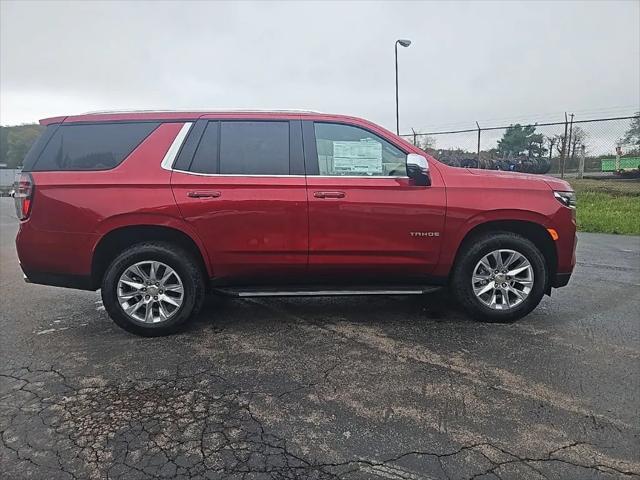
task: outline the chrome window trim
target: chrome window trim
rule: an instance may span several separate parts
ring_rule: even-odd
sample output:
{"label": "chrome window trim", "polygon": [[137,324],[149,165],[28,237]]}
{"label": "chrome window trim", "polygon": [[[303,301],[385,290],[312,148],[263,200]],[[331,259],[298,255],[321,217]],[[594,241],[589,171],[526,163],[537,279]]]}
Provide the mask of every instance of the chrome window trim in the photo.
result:
{"label": "chrome window trim", "polygon": [[296,178],[366,178],[389,179],[408,179],[408,176],[331,176],[309,175],[294,175],[290,174],[288,175],[266,174],[214,174],[195,172],[178,169],[169,169],[175,172],[197,176],[214,177],[254,177],[263,178],[267,177],[276,178],[289,178],[287,177]]}
{"label": "chrome window trim", "polygon": [[333,176],[329,175],[310,175],[307,177],[314,178],[359,178],[382,179],[408,179],[408,176],[382,176],[352,175],[346,176],[348,175],[337,175]]}
{"label": "chrome window trim", "polygon": [[172,171],[181,173],[198,176],[215,177],[270,177],[285,178],[289,177],[300,178],[305,178],[305,175],[287,175],[265,174],[214,174],[197,172],[187,171],[179,169],[172,169]]}
{"label": "chrome window trim", "polygon": [[169,171],[173,171],[173,165],[178,153],[186,138],[188,133],[192,126],[194,122],[186,122],[181,128],[166,153],[161,163],[162,168]]}

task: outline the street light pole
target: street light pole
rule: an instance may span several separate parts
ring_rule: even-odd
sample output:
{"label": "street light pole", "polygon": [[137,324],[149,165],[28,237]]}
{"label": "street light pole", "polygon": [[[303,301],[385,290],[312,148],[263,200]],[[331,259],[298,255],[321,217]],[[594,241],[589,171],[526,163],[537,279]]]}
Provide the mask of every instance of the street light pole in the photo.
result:
{"label": "street light pole", "polygon": [[411,44],[411,40],[397,40],[394,47],[395,51],[395,83],[396,105],[396,132],[399,136],[399,104],[398,83],[398,51],[397,47],[399,43],[402,47],[407,47]]}

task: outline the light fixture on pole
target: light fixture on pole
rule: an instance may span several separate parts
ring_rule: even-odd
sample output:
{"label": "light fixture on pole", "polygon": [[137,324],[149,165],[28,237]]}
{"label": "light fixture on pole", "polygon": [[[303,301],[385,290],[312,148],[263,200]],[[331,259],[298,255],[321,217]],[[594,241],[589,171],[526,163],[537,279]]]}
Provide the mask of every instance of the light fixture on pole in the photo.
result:
{"label": "light fixture on pole", "polygon": [[410,40],[400,39],[395,42],[395,80],[396,80],[395,84],[396,90],[395,88],[396,98],[396,132],[399,136],[399,113],[398,92],[398,52],[397,48],[398,44],[404,47],[408,47],[412,44]]}

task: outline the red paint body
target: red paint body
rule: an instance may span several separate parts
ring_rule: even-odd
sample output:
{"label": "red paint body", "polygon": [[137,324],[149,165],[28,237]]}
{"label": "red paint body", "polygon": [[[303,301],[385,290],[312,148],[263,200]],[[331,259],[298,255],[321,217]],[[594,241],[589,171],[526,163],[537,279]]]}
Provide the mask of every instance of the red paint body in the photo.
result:
{"label": "red paint body", "polygon": [[[139,120],[165,121],[118,166],[106,171],[74,171],[32,172],[35,189],[30,217],[22,221],[16,242],[21,265],[26,274],[41,273],[89,277],[91,289],[100,285],[92,268],[96,249],[104,235],[124,227],[145,225],[167,227],[183,233],[196,243],[210,277],[219,284],[241,284],[282,282],[302,283],[361,278],[404,282],[447,277],[465,236],[474,228],[495,220],[528,222],[557,230],[559,237],[555,243],[557,264],[549,266],[554,273],[569,274],[575,265],[575,223],[570,210],[553,197],[553,190],[572,190],[567,183],[550,177],[449,167],[428,156],[431,186],[416,186],[410,178],[360,177],[199,175],[164,169],[159,165],[184,123],[202,119],[292,120],[341,122],[368,129],[406,152],[425,155],[423,151],[383,128],[358,118],[310,113],[172,113],[85,114],[44,120],[42,124]],[[317,198],[317,192],[341,192],[342,198]],[[191,198],[189,192],[215,192],[213,197]],[[410,232],[438,232],[438,237],[411,236]]]}

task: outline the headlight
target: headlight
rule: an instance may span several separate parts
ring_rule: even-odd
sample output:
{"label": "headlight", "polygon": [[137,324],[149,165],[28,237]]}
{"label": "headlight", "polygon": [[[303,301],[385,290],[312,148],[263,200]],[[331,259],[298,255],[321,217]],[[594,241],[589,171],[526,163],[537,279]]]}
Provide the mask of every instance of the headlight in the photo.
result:
{"label": "headlight", "polygon": [[576,199],[575,192],[571,191],[553,191],[555,198],[559,200],[562,204],[569,208],[576,209]]}

